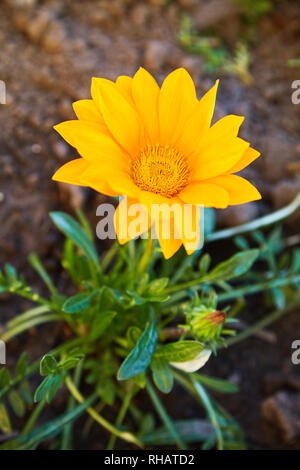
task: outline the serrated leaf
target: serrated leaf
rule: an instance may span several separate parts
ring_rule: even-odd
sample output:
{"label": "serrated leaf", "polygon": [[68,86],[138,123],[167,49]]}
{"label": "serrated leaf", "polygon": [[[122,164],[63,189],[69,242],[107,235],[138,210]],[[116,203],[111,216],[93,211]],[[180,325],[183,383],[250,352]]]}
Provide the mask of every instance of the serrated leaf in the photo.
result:
{"label": "serrated leaf", "polygon": [[203,282],[209,282],[224,281],[229,280],[242,275],[246,273],[250,269],[254,262],[257,258],[259,254],[259,250],[255,249],[245,251],[234,255],[227,260],[219,264],[202,279]]}
{"label": "serrated leaf", "polygon": [[155,350],[158,337],[156,326],[156,322],[153,316],[148,323],[144,331],[140,337],[134,349],[130,353],[124,361],[121,366],[118,373],[118,380],[123,380],[128,379],[137,375],[144,371],[149,365],[151,361],[151,358]]}
{"label": "serrated leaf", "polygon": [[79,223],[69,215],[62,212],[51,212],[50,216],[54,223],[67,237],[71,238],[74,242],[96,266],[100,266],[99,265],[98,255],[94,246]]}
{"label": "serrated leaf", "polygon": [[192,360],[200,354],[204,348],[203,344],[197,341],[191,340],[183,340],[178,342],[170,343],[166,344],[159,347],[155,353],[156,358],[161,358],[169,362],[184,362]]}
{"label": "serrated leaf", "polygon": [[152,372],[153,380],[156,386],[161,392],[165,393],[169,393],[172,389],[174,380],[173,376],[172,371],[168,363],[165,359],[153,356],[151,363],[151,368]]}

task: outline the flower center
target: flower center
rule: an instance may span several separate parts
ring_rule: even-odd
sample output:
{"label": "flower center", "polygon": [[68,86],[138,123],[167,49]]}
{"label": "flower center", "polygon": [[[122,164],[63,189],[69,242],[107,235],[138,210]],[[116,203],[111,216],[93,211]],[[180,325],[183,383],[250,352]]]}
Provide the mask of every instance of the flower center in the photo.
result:
{"label": "flower center", "polygon": [[174,149],[167,146],[163,147],[158,145],[154,146],[149,146],[142,150],[140,153],[131,163],[131,177],[136,185],[143,190],[152,192],[170,198],[176,195],[187,185],[190,171],[186,160],[183,155]]}

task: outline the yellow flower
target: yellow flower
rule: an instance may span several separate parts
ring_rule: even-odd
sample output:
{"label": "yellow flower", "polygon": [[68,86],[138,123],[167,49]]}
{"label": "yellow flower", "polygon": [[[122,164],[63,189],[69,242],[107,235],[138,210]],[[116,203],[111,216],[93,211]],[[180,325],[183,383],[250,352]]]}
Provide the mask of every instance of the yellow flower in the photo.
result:
{"label": "yellow flower", "polygon": [[[230,205],[241,204],[262,198],[256,188],[246,180],[235,174],[248,165],[261,154],[250,147],[249,143],[237,136],[244,117],[228,115],[211,125],[215,102],[218,82],[198,101],[194,84],[186,70],[179,68],[168,75],[160,89],[153,77],[141,67],[133,77],[121,76],[114,82],[100,78],[93,78],[91,89],[92,99],[76,101],[73,106],[78,119],[60,123],[55,128],[67,142],[76,148],[81,157],[66,164],[55,173],[53,180],[90,187],[109,196],[127,196],[120,203],[116,211],[115,220],[117,234],[120,242],[125,243],[131,236],[120,236],[120,226],[128,217],[128,211],[133,204],[140,202],[149,210],[152,204],[166,204],[170,206],[175,203],[189,208],[184,214],[185,221],[193,223],[199,238],[199,205],[210,207],[224,208]],[[189,254],[195,249],[188,249],[189,238],[182,229],[182,220],[174,214],[169,215],[172,219],[171,239],[167,240],[160,234],[162,216],[149,217],[149,212],[145,211],[146,227],[154,224],[164,256],[169,259],[183,244]]]}

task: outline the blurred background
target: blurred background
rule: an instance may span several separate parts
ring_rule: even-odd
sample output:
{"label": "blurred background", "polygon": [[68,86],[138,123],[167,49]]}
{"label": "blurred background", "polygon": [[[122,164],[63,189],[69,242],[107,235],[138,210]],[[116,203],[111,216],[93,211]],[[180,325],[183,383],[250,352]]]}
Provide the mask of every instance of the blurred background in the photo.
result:
{"label": "blurred background", "polygon": [[[167,73],[177,67],[186,67],[196,83],[199,97],[211,87],[217,78],[221,78],[214,120],[231,113],[246,116],[240,135],[250,142],[263,156],[244,172],[263,194],[263,200],[217,212],[218,225],[229,226],[244,223],[290,202],[300,190],[300,105],[292,102],[293,82],[300,79],[300,2],[296,0],[84,0],[0,0],[0,79],[6,84],[6,104],[0,104],[0,265],[8,261],[25,274],[32,284],[39,288],[38,280],[27,266],[27,256],[33,250],[38,252],[62,289],[67,287],[68,280],[60,276],[59,259],[61,237],[52,225],[48,215],[49,211],[58,209],[70,212],[82,208],[95,226],[95,210],[104,197],[90,190],[53,182],[50,177],[58,167],[77,155],[51,128],[57,123],[74,117],[71,102],[90,97],[90,83],[92,75],[113,79],[122,74],[133,75],[141,65],[152,73],[160,84]],[[299,392],[300,388],[300,369],[290,365],[290,346],[300,328],[299,313],[295,312],[274,327],[269,337],[252,339],[219,356],[218,364],[212,365],[213,373],[232,380],[240,385],[242,392],[222,401],[244,428],[250,448],[299,448],[300,418]],[[23,309],[23,303],[3,294],[0,298],[0,325]],[[27,341],[32,359],[40,353],[35,330]],[[288,230],[299,234],[299,213],[289,221]],[[176,394],[170,400],[169,407],[178,408]],[[184,407],[186,413],[194,413],[187,403]],[[12,348],[19,350],[20,344],[17,339]],[[57,330],[53,335],[57,339],[61,333]],[[53,337],[44,339],[52,345]],[[278,391],[285,395],[278,400]]]}

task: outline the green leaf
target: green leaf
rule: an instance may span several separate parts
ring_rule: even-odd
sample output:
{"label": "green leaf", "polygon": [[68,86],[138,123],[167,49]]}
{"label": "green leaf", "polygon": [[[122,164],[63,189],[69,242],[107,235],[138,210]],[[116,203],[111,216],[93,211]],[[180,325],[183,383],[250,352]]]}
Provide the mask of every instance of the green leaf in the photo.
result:
{"label": "green leaf", "polygon": [[155,350],[158,337],[156,327],[156,323],[154,315],[149,322],[148,322],[144,331],[140,337],[134,349],[130,353],[122,364],[119,370],[118,375],[118,380],[123,380],[128,379],[137,375],[144,371],[149,365],[151,361],[151,358]]}
{"label": "green leaf", "polygon": [[98,268],[99,266],[98,255],[94,246],[87,236],[81,225],[74,219],[69,215],[62,212],[51,212],[50,216],[54,223],[65,235],[73,240],[73,241]]}
{"label": "green leaf", "polygon": [[90,335],[92,340],[95,340],[99,338],[110,325],[112,321],[118,313],[114,311],[106,311],[100,313],[95,317]]}
{"label": "green leaf", "polygon": [[84,356],[84,354],[78,354],[71,356],[71,355],[63,359],[58,365],[58,370],[62,371],[69,370],[75,367],[78,363]]}
{"label": "green leaf", "polygon": [[34,396],[34,402],[36,403],[40,401],[45,398],[52,385],[54,381],[55,377],[54,375],[48,375],[40,384],[36,390]]}
{"label": "green leaf", "polygon": [[148,288],[148,294],[151,295],[157,295],[161,293],[166,287],[169,281],[169,280],[166,276],[165,278],[161,278],[153,280],[149,285]]}
{"label": "green leaf", "polygon": [[12,430],[9,417],[7,412],[6,408],[3,403],[0,403],[0,429],[3,433],[7,434],[11,433]]}
{"label": "green leaf", "polygon": [[178,342],[170,343],[160,346],[155,353],[155,357],[164,359],[169,362],[184,362],[192,360],[200,354],[204,348],[203,344],[197,341],[191,340],[183,340]]}
{"label": "green leaf", "polygon": [[31,253],[28,258],[29,261],[31,265],[37,272],[45,283],[52,294],[56,294],[57,292],[55,287],[50,277],[46,271],[37,253]]}
{"label": "green leaf", "polygon": [[56,371],[57,367],[57,362],[54,356],[49,354],[45,354],[47,355],[44,355],[40,362],[40,373],[42,376],[46,376],[51,374]]}
{"label": "green leaf", "polygon": [[[191,419],[189,420],[182,420],[174,421],[174,425],[177,432],[181,439],[186,443],[193,443],[200,442],[204,441],[210,437],[214,437],[215,434],[212,425],[207,421],[202,420],[198,419]],[[146,434],[140,437],[143,443],[147,445],[171,445],[176,443],[174,437],[166,427],[160,427],[154,431]]]}
{"label": "green leaf", "polygon": [[9,449],[13,449],[26,450],[34,449],[42,442],[55,436],[61,432],[65,426],[79,417],[83,413],[86,408],[92,404],[95,399],[95,394],[87,400],[70,411],[62,415],[58,418],[54,420],[48,422],[42,426],[32,431],[26,435],[22,435],[16,439],[10,441],[0,446],[1,450]]}
{"label": "green leaf", "polygon": [[11,376],[9,370],[6,368],[1,368],[0,371],[0,387],[3,388],[7,387],[9,384],[11,380]]}
{"label": "green leaf", "polygon": [[158,358],[153,356],[151,363],[151,367],[153,378],[154,383],[159,390],[164,393],[169,393],[172,389],[174,380],[172,372],[170,367],[167,361],[162,358]]}
{"label": "green leaf", "polygon": [[209,282],[224,281],[240,276],[244,274],[250,269],[254,262],[257,258],[259,254],[259,250],[255,249],[245,251],[238,253],[227,260],[219,264],[207,275],[201,280],[204,282]]}
{"label": "green leaf", "polygon": [[92,299],[95,294],[95,292],[91,292],[89,293],[81,293],[73,296],[67,299],[64,303],[62,308],[64,312],[71,314],[74,313],[80,312],[86,309],[90,306]]}
{"label": "green leaf", "polygon": [[28,365],[28,354],[25,350],[21,355],[17,363],[16,368],[16,375],[20,377],[22,377],[25,375]]}
{"label": "green leaf", "polygon": [[231,382],[217,378],[207,376],[202,374],[197,373],[193,373],[195,374],[192,374],[195,379],[200,382],[204,385],[211,389],[215,390],[222,393],[236,393],[239,391],[239,387]]}
{"label": "green leaf", "polygon": [[9,402],[14,412],[18,417],[22,417],[24,415],[25,411],[25,407],[24,402],[18,393],[14,390],[12,390],[8,395]]}
{"label": "green leaf", "polygon": [[26,404],[30,406],[33,404],[33,398],[31,388],[29,383],[27,382],[29,381],[22,381],[19,388],[20,390],[21,395]]}

